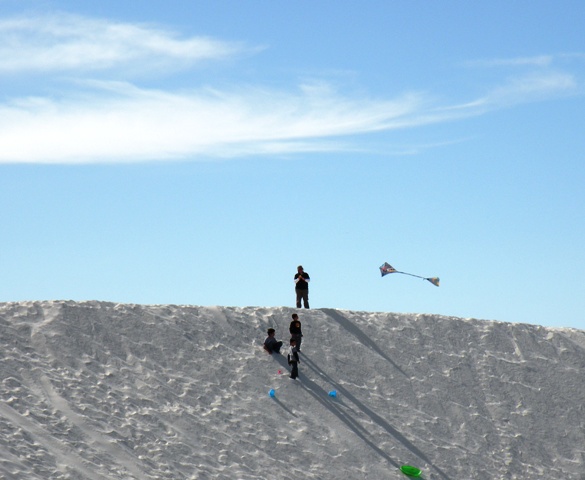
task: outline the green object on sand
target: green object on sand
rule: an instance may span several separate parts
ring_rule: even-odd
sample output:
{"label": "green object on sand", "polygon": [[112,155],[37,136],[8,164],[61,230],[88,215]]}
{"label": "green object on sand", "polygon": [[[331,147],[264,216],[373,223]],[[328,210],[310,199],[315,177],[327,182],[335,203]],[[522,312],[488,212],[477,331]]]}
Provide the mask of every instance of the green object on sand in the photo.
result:
{"label": "green object on sand", "polygon": [[416,467],[408,465],[404,465],[400,467],[400,470],[405,474],[412,477],[418,477],[421,475],[422,471]]}

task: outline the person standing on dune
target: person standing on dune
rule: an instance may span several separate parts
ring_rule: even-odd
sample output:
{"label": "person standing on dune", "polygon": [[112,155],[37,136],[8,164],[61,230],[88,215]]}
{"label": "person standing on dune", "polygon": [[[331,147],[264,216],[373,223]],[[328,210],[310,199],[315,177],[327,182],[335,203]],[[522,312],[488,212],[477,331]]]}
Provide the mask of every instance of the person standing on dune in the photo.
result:
{"label": "person standing on dune", "polygon": [[290,378],[294,380],[298,377],[298,363],[300,363],[297,347],[295,339],[291,338],[289,351],[287,357],[288,363],[291,368],[291,373]]}
{"label": "person standing on dune", "polygon": [[295,312],[292,316],[292,320],[289,327],[289,331],[291,335],[291,340],[295,339],[297,351],[300,352],[303,334],[302,333],[302,326],[298,316]]}
{"label": "person standing on dune", "polygon": [[309,302],[308,298],[309,290],[309,284],[310,278],[308,273],[304,271],[303,267],[299,265],[297,268],[297,273],[294,277],[296,296],[296,307],[301,309],[301,301],[303,302],[304,308],[309,309]]}

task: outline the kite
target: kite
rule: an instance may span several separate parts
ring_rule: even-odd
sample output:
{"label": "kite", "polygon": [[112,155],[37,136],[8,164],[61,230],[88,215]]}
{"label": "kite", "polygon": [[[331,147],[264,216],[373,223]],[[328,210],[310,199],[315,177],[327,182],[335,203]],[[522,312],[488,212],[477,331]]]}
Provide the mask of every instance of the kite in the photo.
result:
{"label": "kite", "polygon": [[400,467],[400,469],[405,475],[413,477],[420,477],[422,473],[422,471],[416,467],[408,465],[404,465]]}
{"label": "kite", "polygon": [[380,268],[382,278],[383,277],[388,274],[394,273],[398,273],[407,275],[423,279],[428,281],[439,288],[440,281],[439,277],[432,277],[428,278],[413,274],[399,271],[395,269],[389,264],[386,261]]}

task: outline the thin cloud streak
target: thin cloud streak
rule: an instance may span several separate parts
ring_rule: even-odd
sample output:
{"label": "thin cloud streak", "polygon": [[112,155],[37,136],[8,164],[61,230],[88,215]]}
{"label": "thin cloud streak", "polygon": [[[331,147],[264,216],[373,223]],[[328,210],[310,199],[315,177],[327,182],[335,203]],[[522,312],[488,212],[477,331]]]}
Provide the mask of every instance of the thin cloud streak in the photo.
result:
{"label": "thin cloud streak", "polygon": [[489,59],[470,61],[465,64],[472,67],[482,67],[486,68],[499,67],[524,67],[528,66],[541,67],[548,67],[553,63],[554,57],[551,55],[536,55],[538,56],[501,59]]}
{"label": "thin cloud streak", "polygon": [[472,101],[443,108],[448,115],[475,116],[499,109],[512,107],[519,104],[543,100],[549,98],[555,98],[562,95],[568,95],[576,93],[579,89],[579,83],[573,75],[559,72],[538,72],[509,78],[506,82],[492,89],[483,96]]}
{"label": "thin cloud streak", "polygon": [[178,38],[175,34],[149,26],[118,23],[65,14],[45,17],[17,18],[0,20],[0,73],[15,73],[31,71],[92,71],[124,67],[129,63],[155,66],[161,61],[194,63],[203,60],[223,58],[240,52],[243,48],[240,44],[219,41],[204,37]]}
{"label": "thin cloud streak", "polygon": [[554,72],[546,73],[535,73],[526,75],[512,79],[507,84],[492,91],[486,100],[486,102],[496,105],[504,104],[507,105],[532,101],[539,100],[560,94],[573,92],[577,89],[578,84],[575,78],[570,74]]}

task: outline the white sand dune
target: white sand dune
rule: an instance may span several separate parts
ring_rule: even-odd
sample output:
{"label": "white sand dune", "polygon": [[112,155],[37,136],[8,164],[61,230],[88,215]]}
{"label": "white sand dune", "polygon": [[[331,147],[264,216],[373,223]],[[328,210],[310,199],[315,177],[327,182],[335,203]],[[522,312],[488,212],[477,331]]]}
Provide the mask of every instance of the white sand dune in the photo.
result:
{"label": "white sand dune", "polygon": [[0,477],[6,479],[391,479],[407,479],[397,468],[408,463],[423,469],[422,479],[478,479],[585,479],[585,331],[426,315],[354,312],[326,309],[299,311],[304,333],[299,380],[290,380],[284,355],[267,355],[261,347],[267,327],[275,327],[279,338],[288,339],[288,324],[295,309],[132,305],[97,302],[52,302],[0,303]]}

